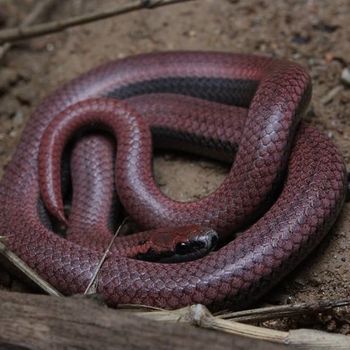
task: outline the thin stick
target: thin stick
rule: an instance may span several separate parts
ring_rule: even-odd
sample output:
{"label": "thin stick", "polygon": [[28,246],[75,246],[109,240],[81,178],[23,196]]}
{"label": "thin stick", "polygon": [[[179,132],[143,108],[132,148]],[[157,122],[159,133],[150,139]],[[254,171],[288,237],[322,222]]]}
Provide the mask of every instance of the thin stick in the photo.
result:
{"label": "thin stick", "polygon": [[333,88],[324,96],[320,99],[320,101],[323,105],[327,105],[329,103],[343,90],[343,86],[342,85],[338,85]]}
{"label": "thin stick", "polygon": [[261,321],[293,316],[308,313],[313,313],[320,312],[332,309],[337,307],[341,307],[345,306],[350,305],[350,299],[345,299],[347,300],[321,301],[310,303],[301,303],[288,305],[274,306],[254,309],[246,310],[219,315],[216,317],[223,319],[234,319],[235,321],[244,322]]}
{"label": "thin stick", "polygon": [[115,234],[112,238],[104,253],[99,262],[97,266],[93,276],[90,281],[84,293],[84,295],[93,293],[90,290],[94,284],[98,274],[103,264],[106,259],[114,242],[116,237],[118,236],[121,230],[124,226],[127,221],[127,219],[129,218],[125,217],[120,225],[117,230]]}
{"label": "thin stick", "polygon": [[162,311],[144,311],[135,313],[135,315],[152,320],[156,320],[162,322],[176,322],[187,323],[206,328],[218,330],[242,336],[246,336],[252,338],[271,341],[279,343],[283,343],[289,333],[270,329],[264,328],[228,320],[224,320],[213,316],[206,307],[200,304],[194,304],[194,305],[179,309],[170,311],[166,310]]}
{"label": "thin stick", "polygon": [[342,350],[349,349],[349,337],[341,334],[331,334],[326,332],[309,329],[303,329],[291,330],[288,332],[255,326],[231,320],[226,320],[212,315],[204,305],[196,304],[180,309],[168,311],[138,312],[134,314],[152,321],[183,323],[191,324],[196,326],[256,339],[283,344],[294,345],[298,348],[314,350],[315,349],[340,349]]}
{"label": "thin stick", "polygon": [[132,3],[122,6],[118,6],[102,11],[73,17],[63,20],[59,20],[27,27],[20,27],[8,29],[0,31],[0,43],[9,42],[38,36],[61,31],[67,28],[84,24],[91,22],[100,20],[115,16],[121,15],[141,9],[148,9],[185,2],[192,1],[194,0],[137,0]]}
{"label": "thin stick", "polygon": [[[28,26],[33,23],[41,16],[50,10],[56,1],[57,0],[46,0],[36,4],[31,12],[25,18],[20,26],[22,28]],[[8,42],[7,42],[1,47],[0,48],[0,60],[3,58],[7,51],[11,48],[12,44]]]}
{"label": "thin stick", "polygon": [[262,340],[278,343],[285,343],[288,336],[288,332],[254,326],[230,320],[225,320],[214,317],[209,314],[204,314],[194,319],[196,325],[206,328],[225,332],[241,336]]}
{"label": "thin stick", "polygon": [[[59,296],[63,296],[62,294],[47,282],[44,280],[22,260],[16,255],[12,252],[0,241],[0,254],[13,266],[20,272],[30,279],[33,283],[39,287],[49,295]],[[4,240],[7,237],[0,237]]]}
{"label": "thin stick", "polygon": [[342,334],[331,334],[326,332],[310,329],[299,329],[286,332],[249,325],[234,321],[221,319],[213,316],[202,306],[196,305],[193,310],[192,315],[193,319],[191,323],[202,327],[242,336],[283,344],[293,345],[297,348],[313,350],[318,349],[337,349],[342,350],[349,349],[350,342],[348,337]]}

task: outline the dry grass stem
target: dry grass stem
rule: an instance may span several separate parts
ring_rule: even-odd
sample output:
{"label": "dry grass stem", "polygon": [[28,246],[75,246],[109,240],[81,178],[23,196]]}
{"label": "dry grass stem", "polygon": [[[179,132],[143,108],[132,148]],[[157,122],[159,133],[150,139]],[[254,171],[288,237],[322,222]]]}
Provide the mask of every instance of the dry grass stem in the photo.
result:
{"label": "dry grass stem", "polygon": [[250,325],[235,321],[223,319],[217,316],[213,316],[203,305],[197,304],[177,310],[169,311],[165,311],[140,312],[136,313],[137,316],[146,318],[151,320],[155,320],[163,322],[179,322],[186,323],[201,327],[237,335],[276,343],[292,345],[298,348],[311,350],[322,349],[350,349],[350,337],[339,334],[332,334],[327,332],[310,329],[304,329],[292,330],[288,332],[281,331]]}
{"label": "dry grass stem", "polygon": [[[22,28],[30,25],[33,23],[40,17],[51,9],[57,0],[47,0],[39,2],[38,2],[34,7],[33,9],[23,21],[19,28]],[[7,42],[5,42],[1,48],[0,46],[0,60],[3,58],[6,53],[11,47],[11,43]]]}
{"label": "dry grass stem", "polygon": [[137,0],[121,6],[120,5],[106,10],[98,11],[61,20],[59,20],[27,27],[20,26],[16,28],[5,29],[0,32],[0,43],[9,42],[40,36],[61,31],[70,27],[81,25],[115,16],[121,15],[142,9],[151,9],[163,6],[175,4],[183,2],[193,1],[195,0]]}
{"label": "dry grass stem", "polygon": [[[29,279],[37,286],[48,294],[56,296],[63,296],[62,294],[47,282],[44,280],[21,259],[7,248],[4,243],[0,242],[0,255],[12,266],[20,273],[25,275]],[[2,240],[5,241],[6,237],[2,237]]]}
{"label": "dry grass stem", "polygon": [[303,303],[284,305],[265,307],[234,312],[222,314],[216,316],[223,319],[233,319],[240,322],[253,322],[262,321],[286,317],[299,316],[297,315],[308,313],[316,313],[326,311],[338,307],[342,307],[350,305],[350,299],[343,300],[324,300],[311,303]]}
{"label": "dry grass stem", "polygon": [[128,218],[126,216],[122,222],[113,236],[109,244],[100,260],[92,277],[84,293],[84,295],[88,294],[92,294],[96,292],[95,287],[94,289],[96,279],[101,268],[108,255],[116,237],[118,236],[121,230],[127,222]]}

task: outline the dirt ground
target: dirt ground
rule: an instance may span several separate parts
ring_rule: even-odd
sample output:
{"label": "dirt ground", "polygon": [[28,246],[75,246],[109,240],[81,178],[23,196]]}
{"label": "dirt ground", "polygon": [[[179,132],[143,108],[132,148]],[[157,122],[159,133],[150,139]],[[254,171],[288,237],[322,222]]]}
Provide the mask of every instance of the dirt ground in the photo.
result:
{"label": "dirt ground", "polygon": [[[143,52],[183,49],[214,50],[251,53],[262,53],[294,60],[307,68],[313,78],[313,97],[306,119],[329,135],[343,152],[347,165],[350,170],[350,124],[349,113],[350,89],[341,79],[341,72],[350,65],[350,4],[348,0],[294,0],[273,2],[266,0],[199,0],[192,3],[186,3],[154,10],[147,10],[70,29],[58,34],[38,38],[19,43],[7,54],[0,67],[0,177],[18,141],[23,127],[32,110],[44,96],[62,83],[105,61]],[[338,222],[327,238],[309,258],[261,301],[260,305],[350,298],[350,204],[346,204]],[[171,197],[180,200],[196,199],[209,193],[219,186],[229,170],[222,165],[205,160],[176,154],[160,154],[155,157],[155,173],[162,190]],[[264,323],[279,330],[291,327],[312,327],[350,334],[350,310],[342,309],[310,318],[303,317]],[[66,17],[116,5],[116,0],[75,0],[61,2],[46,20]],[[13,26],[23,18],[36,0],[0,0],[0,26]],[[0,274],[7,287],[10,283],[3,270]],[[19,288],[15,282],[11,284],[13,289]]]}

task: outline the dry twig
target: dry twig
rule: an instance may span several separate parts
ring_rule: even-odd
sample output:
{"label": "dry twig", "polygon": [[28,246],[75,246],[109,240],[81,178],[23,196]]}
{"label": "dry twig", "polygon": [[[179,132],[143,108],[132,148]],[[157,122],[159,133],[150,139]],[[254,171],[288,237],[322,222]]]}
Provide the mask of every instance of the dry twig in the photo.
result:
{"label": "dry twig", "polygon": [[117,237],[122,229],[126,223],[129,217],[125,217],[122,222],[119,226],[116,232],[112,238],[109,244],[100,260],[92,277],[84,293],[84,295],[88,294],[92,294],[96,292],[95,291],[94,288],[92,288],[95,284],[96,279],[101,268],[108,255],[116,237]]}
{"label": "dry twig", "polygon": [[146,318],[150,320],[155,320],[163,322],[178,322],[191,324],[196,326],[210,329],[232,334],[281,344],[293,345],[299,348],[314,350],[319,349],[350,349],[350,338],[341,334],[331,334],[326,332],[310,329],[303,329],[291,330],[287,332],[264,328],[246,324],[213,316],[203,305],[197,304],[189,307],[171,311],[163,311],[143,312],[135,313],[137,316]]}
{"label": "dry twig", "polygon": [[[13,267],[20,273],[24,275],[37,286],[50,295],[57,296],[61,296],[63,295],[47,282],[44,280],[21,259],[7,248],[1,241],[0,244],[0,255]],[[2,237],[3,241],[7,237]]]}
{"label": "dry twig", "polygon": [[[33,23],[41,16],[50,10],[53,6],[56,1],[57,0],[46,0],[36,4],[36,5],[26,18],[23,21],[19,28],[23,28]],[[6,53],[11,47],[11,43],[7,42],[6,41],[2,47],[0,47],[0,60],[3,58]]]}
{"label": "dry twig", "polygon": [[311,303],[301,303],[295,304],[274,306],[240,311],[218,315],[217,318],[227,319],[231,319],[235,321],[244,322],[254,322],[275,319],[285,317],[290,317],[299,315],[307,313],[317,313],[326,311],[337,307],[341,307],[350,305],[350,299],[344,300],[329,300],[319,301]]}
{"label": "dry twig", "polygon": [[326,95],[322,97],[320,101],[323,105],[327,105],[329,103],[343,90],[343,86],[341,85],[337,85],[329,91]]}
{"label": "dry twig", "polygon": [[155,8],[167,5],[178,4],[176,3],[192,1],[194,0],[138,0],[123,6],[117,6],[106,10],[73,17],[63,20],[52,21],[52,22],[35,25],[28,27],[21,26],[16,28],[6,29],[0,31],[0,43],[9,42],[25,39],[47,34],[58,32],[70,27],[76,26],[103,19],[132,12],[138,10]]}

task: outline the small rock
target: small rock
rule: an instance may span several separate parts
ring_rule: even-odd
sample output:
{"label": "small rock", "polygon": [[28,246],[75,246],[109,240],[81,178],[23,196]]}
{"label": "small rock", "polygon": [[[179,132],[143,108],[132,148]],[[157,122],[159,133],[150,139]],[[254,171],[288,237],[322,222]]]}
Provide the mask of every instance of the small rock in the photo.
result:
{"label": "small rock", "polygon": [[326,62],[326,63],[330,63],[334,58],[334,54],[331,52],[327,52],[324,57]]}
{"label": "small rock", "polygon": [[191,30],[188,32],[188,36],[191,37],[196,37],[197,34],[195,30]]}
{"label": "small rock", "polygon": [[341,80],[345,85],[350,86],[350,68],[348,67],[342,70],[341,76]]}
{"label": "small rock", "polygon": [[190,31],[186,31],[182,34],[188,37],[195,37],[197,36],[197,32],[194,30],[188,30]]}
{"label": "small rock", "polygon": [[16,112],[14,118],[12,119],[14,127],[15,126],[21,126],[19,125],[23,124],[24,119],[23,112],[21,112],[20,110]]}

